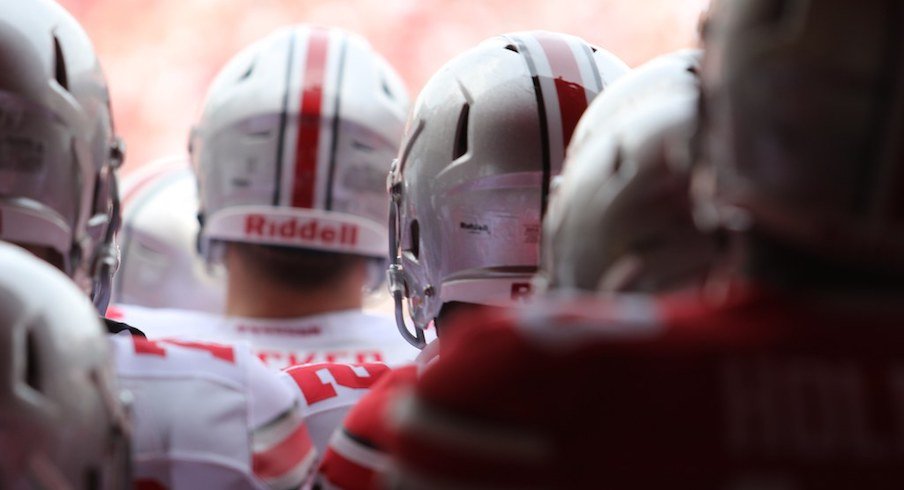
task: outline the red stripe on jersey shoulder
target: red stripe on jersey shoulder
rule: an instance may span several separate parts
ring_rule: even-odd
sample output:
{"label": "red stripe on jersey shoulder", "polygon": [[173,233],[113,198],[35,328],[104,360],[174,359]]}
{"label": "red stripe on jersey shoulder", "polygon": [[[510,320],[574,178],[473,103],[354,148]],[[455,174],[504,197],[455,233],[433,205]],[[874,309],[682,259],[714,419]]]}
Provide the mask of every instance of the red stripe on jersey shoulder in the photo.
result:
{"label": "red stripe on jersey shoulder", "polygon": [[578,121],[588,105],[588,98],[578,63],[572,50],[567,41],[560,37],[540,32],[534,35],[546,55],[552,71],[560,109],[562,128],[563,145],[567,147]]}
{"label": "red stripe on jersey shoulder", "polygon": [[370,468],[360,465],[352,460],[345,458],[342,454],[328,447],[326,453],[320,466],[318,471],[320,478],[336,488],[354,488],[359,489],[380,488],[378,475]]}
{"label": "red stripe on jersey shoulder", "polygon": [[[386,454],[394,435],[387,419],[387,411],[390,404],[401,391],[413,388],[418,376],[417,366],[409,365],[394,369],[384,375],[358,403],[354,406],[346,417],[341,430],[345,436],[360,444],[366,444],[369,451]],[[384,480],[385,475],[380,475],[377,467],[369,467],[362,461],[357,462],[344,455],[334,439],[328,448],[319,468],[320,477],[340,488],[369,488]]]}
{"label": "red stripe on jersey shoulder", "polygon": [[329,29],[312,29],[309,37],[302,83],[296,150],[295,168],[292,199],[292,207],[313,208],[316,183],[320,126],[329,39]]}
{"label": "red stripe on jersey shoulder", "polygon": [[252,462],[254,474],[262,479],[271,479],[281,477],[288,473],[306,459],[314,448],[306,426],[301,423],[294,432],[281,442],[266,450],[253,455]]}
{"label": "red stripe on jersey shoulder", "polygon": [[385,374],[357,404],[346,417],[343,427],[350,434],[362,440],[366,440],[377,448],[385,448],[389,437],[389,430],[385,416],[386,408],[392,399],[399,391],[412,387],[418,379],[418,373],[416,365],[408,365],[396,368]]}

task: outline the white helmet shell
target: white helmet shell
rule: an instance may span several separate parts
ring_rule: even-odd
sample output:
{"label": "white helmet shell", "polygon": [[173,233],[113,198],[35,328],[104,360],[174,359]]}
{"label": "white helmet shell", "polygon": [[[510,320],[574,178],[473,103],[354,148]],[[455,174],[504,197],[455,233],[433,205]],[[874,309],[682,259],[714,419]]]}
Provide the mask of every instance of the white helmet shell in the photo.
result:
{"label": "white helmet shell", "polygon": [[[509,34],[489,39],[446,64],[429,81],[417,99],[397,163],[393,166],[389,184],[397,223],[392,228],[391,253],[396,262],[389,271],[393,295],[408,297],[410,315],[419,333],[436,317],[442,304],[452,301],[485,304],[511,304],[530,292],[530,281],[539,263],[540,228],[551,177],[561,172],[565,149],[580,116],[594,97],[629,68],[613,55],[574,36],[540,31]],[[409,342],[419,344],[402,325],[400,298],[396,320]]]}
{"label": "white helmet shell", "polygon": [[899,275],[904,272],[904,144],[901,131],[904,126],[904,13],[901,2],[870,0],[851,2],[836,0],[783,2],[740,0],[716,3],[705,38],[707,53],[703,64],[700,133],[701,164],[695,172],[692,192],[697,200],[696,218],[704,225],[734,233],[755,234],[807,255],[850,268]]}
{"label": "white helmet shell", "polygon": [[295,247],[385,258],[388,199],[385,192],[385,176],[399,145],[409,98],[399,76],[362,37],[337,29],[302,25],[277,31],[240,52],[221,71],[210,88],[201,120],[194,130],[190,144],[193,164],[199,178],[202,222],[202,251],[210,258],[209,240],[235,241]]}
{"label": "white helmet shell", "polygon": [[699,83],[700,52],[681,51],[656,58],[619,80],[590,106],[579,124],[582,140],[575,139],[569,148],[564,171],[553,197],[544,223],[543,264],[538,280],[547,282],[544,286],[561,294],[572,290],[654,292],[682,288],[706,277],[716,252],[716,244],[712,236],[697,230],[693,219],[690,195],[690,144],[695,128]]}
{"label": "white helmet shell", "polygon": [[59,271],[23,250],[8,244],[0,244],[0,268],[5,272],[0,279],[0,449],[0,488],[11,489],[28,488],[119,489],[130,487],[127,411],[116,388],[113,361],[103,325],[84,293]]}
{"label": "white helmet shell", "polygon": [[44,0],[32,1],[0,0],[0,221],[0,240],[51,250],[58,256],[57,265],[93,297],[102,312],[108,297],[110,277],[115,270],[117,253],[112,240],[118,221],[114,170],[122,161],[122,147],[113,132],[107,85],[89,39],[77,22],[56,3]]}
{"label": "white helmet shell", "polygon": [[606,91],[605,97],[598,97],[578,123],[570,144],[567,149],[568,154],[579,151],[584,143],[598,138],[607,132],[609,125],[621,120],[623,115],[631,115],[641,106],[647,105],[650,98],[676,91],[686,94],[689,89],[695,91],[699,88],[699,75],[703,52],[698,49],[683,49],[653,58],[632,71],[630,76],[625,77],[614,84]]}
{"label": "white helmet shell", "polygon": [[173,308],[223,313],[225,301],[225,272],[221,265],[204,262],[197,249],[199,226],[196,215],[198,208],[197,184],[186,157],[173,157],[152,162],[124,179],[122,183],[123,223],[118,238],[122,254],[119,269],[114,279],[112,302],[119,304],[128,304],[164,308]]}

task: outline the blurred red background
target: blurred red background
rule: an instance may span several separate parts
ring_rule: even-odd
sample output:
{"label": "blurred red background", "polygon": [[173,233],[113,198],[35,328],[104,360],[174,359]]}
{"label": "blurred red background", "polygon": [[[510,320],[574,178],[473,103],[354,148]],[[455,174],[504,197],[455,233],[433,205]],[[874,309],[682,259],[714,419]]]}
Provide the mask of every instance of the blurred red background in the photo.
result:
{"label": "blurred red background", "polygon": [[118,131],[125,137],[128,147],[126,172],[151,160],[185,151],[188,130],[199,112],[206,86],[222,65],[236,51],[280,26],[301,21],[333,25],[360,32],[395,65],[406,81],[413,97],[433,72],[454,55],[497,33],[529,29],[545,29],[573,33],[612,51],[633,66],[663,52],[696,45],[696,21],[708,0],[571,0],[560,2],[548,0],[60,0],[83,24],[96,45],[110,83]]}

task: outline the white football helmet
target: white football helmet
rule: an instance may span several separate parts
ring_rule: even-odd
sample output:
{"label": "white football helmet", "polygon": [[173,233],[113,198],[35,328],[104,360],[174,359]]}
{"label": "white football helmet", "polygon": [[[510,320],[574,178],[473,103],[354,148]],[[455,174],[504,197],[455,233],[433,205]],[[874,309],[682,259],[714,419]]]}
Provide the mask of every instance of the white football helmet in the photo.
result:
{"label": "white football helmet", "polygon": [[197,184],[186,157],[172,157],[152,162],[124,178],[122,184],[123,223],[118,238],[121,251],[120,266],[114,279],[112,303],[195,310],[219,313],[224,312],[225,294],[225,272],[221,265],[204,262],[197,249],[199,225],[196,217],[198,208]]}
{"label": "white football helmet", "polygon": [[129,429],[126,409],[116,387],[112,358],[104,327],[90,301],[67,277],[50,265],[9,244],[0,244],[0,268],[5,272],[0,278],[0,440],[0,489],[123,489],[131,486],[130,472]]}
{"label": "white football helmet", "polygon": [[682,95],[687,94],[687,90],[698,91],[700,66],[703,54],[700,49],[683,49],[657,57],[634,69],[629,77],[625,77],[608,89],[603,97],[597,98],[575,127],[574,135],[567,149],[567,155],[579,151],[585,142],[593,141],[608,133],[610,125],[622,119],[622,115],[629,115],[637,111],[639,106],[648,105],[650,97],[662,95],[674,91],[680,91]]}
{"label": "white football helmet", "polygon": [[337,29],[303,25],[282,29],[242,50],[222,69],[209,90],[201,120],[193,130],[190,149],[200,186],[201,249],[209,260],[217,257],[211,251],[210,241],[232,241],[287,246],[366,256],[386,260],[388,197],[385,192],[385,176],[398,149],[409,99],[400,77],[362,37]]}
{"label": "white football helmet", "polygon": [[565,169],[555,190],[544,222],[542,271],[537,280],[548,288],[562,293],[570,290],[656,292],[685,287],[706,277],[716,253],[716,243],[712,236],[699,231],[694,224],[689,193],[691,168],[690,143],[696,127],[696,112],[699,90],[700,51],[682,51],[655,58],[619,80],[590,106],[579,124],[566,158]]}
{"label": "white football helmet", "polygon": [[[629,68],[617,57],[576,37],[557,33],[534,31],[493,37],[449,62],[432,77],[419,96],[411,115],[399,158],[390,173],[389,186],[392,199],[390,256],[395,260],[389,272],[391,290],[396,300],[396,318],[402,335],[415,346],[424,346],[423,329],[435,318],[444,302],[508,305],[526,296],[539,262],[540,225],[546,205],[550,179],[561,171],[565,149],[579,118],[592,99]],[[406,328],[402,312],[402,296],[407,297],[415,335]]]}
{"label": "white football helmet", "polygon": [[107,88],[104,77],[90,41],[80,26],[62,7],[48,0],[0,0],[0,224],[0,239],[47,252],[48,257],[93,298],[102,313],[109,299],[110,280],[117,264],[118,255],[113,239],[118,220],[118,205],[114,169],[120,165],[123,155],[122,144],[114,135]]}
{"label": "white football helmet", "polygon": [[783,5],[773,1],[739,0],[716,3],[705,38],[707,53],[702,68],[701,165],[694,177],[694,196],[699,197],[696,217],[706,225],[742,233],[754,232],[793,249],[849,266],[887,273],[904,271],[904,139],[901,132],[904,116],[904,44],[901,3],[878,0],[848,2],[839,0],[797,1]]}

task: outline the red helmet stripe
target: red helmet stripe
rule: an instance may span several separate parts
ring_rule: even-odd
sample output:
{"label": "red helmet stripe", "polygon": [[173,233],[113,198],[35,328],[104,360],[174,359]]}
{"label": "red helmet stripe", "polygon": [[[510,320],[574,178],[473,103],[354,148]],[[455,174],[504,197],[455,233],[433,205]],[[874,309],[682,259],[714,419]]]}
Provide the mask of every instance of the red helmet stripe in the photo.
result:
{"label": "red helmet stripe", "polygon": [[313,208],[316,184],[321,114],[329,37],[329,31],[325,29],[312,29],[309,39],[302,85],[299,118],[299,127],[296,148],[295,171],[293,183],[292,206],[296,207]]}
{"label": "red helmet stripe", "polygon": [[575,56],[567,41],[561,37],[539,32],[534,36],[542,47],[552,71],[559,104],[562,127],[562,139],[564,147],[568,145],[578,121],[588,105],[588,100],[583,79]]}

